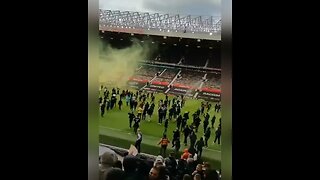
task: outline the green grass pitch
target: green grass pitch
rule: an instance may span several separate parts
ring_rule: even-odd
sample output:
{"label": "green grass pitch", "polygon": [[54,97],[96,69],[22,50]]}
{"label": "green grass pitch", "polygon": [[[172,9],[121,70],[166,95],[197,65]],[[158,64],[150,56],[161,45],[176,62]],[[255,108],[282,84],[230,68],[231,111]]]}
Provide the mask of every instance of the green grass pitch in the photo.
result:
{"label": "green grass pitch", "polygon": [[[123,148],[128,148],[130,144],[134,144],[136,137],[132,129],[129,128],[129,122],[128,117],[129,107],[126,106],[125,99],[123,99],[123,103],[122,110],[119,110],[118,105],[111,110],[107,111],[106,112],[103,118],[101,116],[99,120],[100,136],[104,135],[125,140],[128,144],[119,143],[118,145],[116,140],[113,144],[120,146],[128,146]],[[141,150],[144,153],[143,144],[145,144],[161,148],[157,144],[161,137],[164,131],[164,123],[161,125],[158,124],[158,101],[161,99],[165,100],[165,95],[159,93],[155,95],[155,109],[152,117],[150,122],[141,120],[140,127],[143,134],[143,140]],[[221,145],[215,144],[213,142],[215,135],[215,128],[217,128],[219,123],[219,119],[221,116],[221,112],[214,112],[214,108],[215,102],[211,102],[212,106],[210,112],[209,126],[211,127],[211,119],[215,113],[216,121],[214,125],[214,129],[211,129],[211,134],[210,138],[208,142],[208,148],[204,148],[203,152],[203,156],[212,159],[210,158],[220,161],[221,159]],[[192,114],[200,107],[202,100],[191,99],[187,99],[185,105],[181,110],[181,115],[186,111],[190,111],[189,116],[188,125],[192,124]],[[173,132],[176,127],[176,122],[170,121],[169,122],[167,133],[169,140],[172,140]],[[197,135],[197,139],[203,136],[203,121],[205,117],[201,116],[201,123],[199,127]],[[182,133],[180,138],[181,144],[180,151],[187,147],[183,143],[183,135]],[[169,99],[172,99],[174,97],[169,95]],[[168,146],[169,152],[171,148],[171,145]],[[147,99],[150,104],[151,98]],[[119,100],[119,95],[117,95],[117,100]],[[188,137],[188,146],[190,143]],[[166,116],[168,118],[168,111]],[[132,92],[136,92],[135,90]]]}

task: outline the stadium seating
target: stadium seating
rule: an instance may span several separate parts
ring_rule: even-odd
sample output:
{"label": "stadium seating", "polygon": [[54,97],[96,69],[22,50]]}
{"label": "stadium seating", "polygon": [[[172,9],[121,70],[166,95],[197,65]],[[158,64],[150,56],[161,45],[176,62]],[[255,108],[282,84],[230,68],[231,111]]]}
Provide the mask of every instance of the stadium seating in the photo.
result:
{"label": "stadium seating", "polygon": [[221,74],[208,73],[206,79],[208,80],[204,83],[203,87],[206,88],[210,88],[221,89]]}
{"label": "stadium seating", "polygon": [[191,85],[198,84],[201,80],[205,73],[203,72],[194,71],[188,70],[182,70],[180,74],[180,78],[177,78],[174,83],[174,85],[179,84],[187,85]]}
{"label": "stadium seating", "polygon": [[142,77],[142,76],[150,78],[151,77],[150,81],[158,72],[162,72],[164,69],[165,68],[150,66],[145,66],[147,65],[143,66],[135,73],[135,76],[139,76]]}
{"label": "stadium seating", "polygon": [[179,69],[173,69],[167,68],[165,72],[155,79],[155,81],[166,82],[170,83],[176,75],[178,73]]}

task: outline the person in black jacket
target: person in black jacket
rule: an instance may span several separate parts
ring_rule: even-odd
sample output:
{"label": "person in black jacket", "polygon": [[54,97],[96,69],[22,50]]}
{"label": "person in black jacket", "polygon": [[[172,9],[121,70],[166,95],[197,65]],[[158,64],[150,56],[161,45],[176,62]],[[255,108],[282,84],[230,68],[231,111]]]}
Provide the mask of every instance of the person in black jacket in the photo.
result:
{"label": "person in black jacket", "polygon": [[161,107],[158,109],[158,124],[161,125],[162,123],[163,117],[164,119],[164,112],[165,114],[164,109],[165,108]]}
{"label": "person in black jacket", "polygon": [[187,145],[187,137],[188,137],[190,133],[190,129],[189,129],[188,125],[186,125],[183,131],[184,135],[184,143],[186,147]]}
{"label": "person in black jacket", "polygon": [[102,102],[102,97],[99,97],[99,104],[103,103]]}
{"label": "person in black jacket", "polygon": [[203,146],[205,145],[203,139],[203,137],[202,137],[196,142],[195,147],[198,157],[199,158],[201,158],[202,154]]}
{"label": "person in black jacket", "polygon": [[188,120],[189,118],[189,113],[190,112],[186,111],[183,116],[184,118]]}
{"label": "person in black jacket", "polygon": [[170,152],[169,155],[169,157],[165,159],[165,165],[168,171],[169,178],[173,180],[174,180],[174,178],[176,175],[177,161],[176,161],[174,152]]}
{"label": "person in black jacket", "polygon": [[182,117],[183,116],[179,115],[176,122],[177,122],[177,127],[179,130],[181,126],[181,131],[182,129],[181,125],[182,121]]}
{"label": "person in black jacket", "polygon": [[172,106],[169,110],[169,120],[172,120],[172,117],[174,113],[174,108]]}
{"label": "person in black jacket", "polygon": [[137,148],[138,152],[139,153],[140,153],[141,147],[142,138],[142,134],[140,129],[138,129],[137,132],[138,132],[137,135],[137,139],[135,143],[135,147]]}
{"label": "person in black jacket", "polygon": [[129,112],[128,114],[129,120],[129,127],[131,130],[133,119],[134,121],[135,116],[133,112]]}
{"label": "person in black jacket", "polygon": [[206,129],[204,136],[205,136],[205,147],[208,147],[208,142],[207,144],[209,137],[210,139],[211,133],[210,127],[207,127],[207,131]]}
{"label": "person in black jacket", "polygon": [[149,120],[148,120],[149,122],[151,118],[154,110],[155,105],[153,102],[150,106],[150,107],[147,111],[147,112],[149,116]]}
{"label": "person in black jacket", "polygon": [[137,134],[137,129],[139,128],[140,118],[139,117],[135,117],[134,120],[134,126],[133,124],[134,129],[134,133]]}
{"label": "person in black jacket", "polygon": [[104,117],[105,109],[105,103],[102,103],[100,107],[101,113],[101,117]]}
{"label": "person in black jacket", "polygon": [[176,180],[182,180],[184,175],[188,172],[186,172],[186,166],[187,164],[186,160],[180,159],[179,158],[177,165],[177,171]]}
{"label": "person in black jacket", "polygon": [[168,121],[170,120],[166,119],[164,123],[164,133],[168,132],[167,131],[168,125]]}
{"label": "person in black jacket", "polygon": [[201,104],[201,116],[204,112],[205,106],[203,102]]}
{"label": "person in black jacket", "polygon": [[189,152],[192,154],[194,154],[196,150],[195,149],[194,147],[197,139],[197,137],[194,131],[192,130],[191,130],[189,138],[190,138],[190,143]]}
{"label": "person in black jacket", "polygon": [[179,139],[180,139],[180,132],[178,128],[177,127],[175,131],[173,131],[173,135],[172,146],[173,148],[175,146],[175,142]]}
{"label": "person in black jacket", "polygon": [[216,119],[216,116],[214,114],[211,120],[211,128],[214,128],[214,124]]}
{"label": "person in black jacket", "polygon": [[120,97],[118,104],[119,108],[120,111],[123,103]]}
{"label": "person in black jacket", "polygon": [[106,104],[106,108],[108,112],[110,108],[111,110],[111,102],[107,97]]}
{"label": "person in black jacket", "polygon": [[125,176],[124,180],[144,180],[145,178],[143,174],[139,172],[140,170],[140,169],[136,167],[139,167],[140,160],[139,159],[137,156],[129,155],[128,155],[124,157],[123,162],[123,166],[125,174]]}
{"label": "person in black jacket", "polygon": [[218,139],[218,144],[220,144],[221,130],[221,126],[219,126],[216,131],[215,134],[215,138],[214,142],[215,144]]}
{"label": "person in black jacket", "polygon": [[199,126],[201,122],[201,121],[200,117],[196,117],[194,127],[195,125],[195,130],[197,134]]}
{"label": "person in black jacket", "polygon": [[185,127],[187,124],[187,120],[184,116],[182,119],[181,125],[181,129],[185,128]]}
{"label": "person in black jacket", "polygon": [[147,102],[144,106],[143,112],[142,115],[142,120],[146,120],[146,115],[149,108],[149,103]]}
{"label": "person in black jacket", "polygon": [[117,101],[116,94],[113,94],[111,98],[111,104],[110,109],[112,110],[115,105]]}
{"label": "person in black jacket", "polygon": [[215,104],[214,112],[217,112],[218,106],[218,104]]}
{"label": "person in black jacket", "polygon": [[178,155],[181,146],[180,141],[180,139],[177,139],[175,142],[175,147],[174,151],[175,153],[175,157],[178,158],[179,157],[179,153]]}
{"label": "person in black jacket", "polygon": [[207,114],[205,117],[205,121],[204,119],[203,125],[204,131],[203,131],[204,133],[207,128],[209,124],[209,119],[210,117],[208,113]]}

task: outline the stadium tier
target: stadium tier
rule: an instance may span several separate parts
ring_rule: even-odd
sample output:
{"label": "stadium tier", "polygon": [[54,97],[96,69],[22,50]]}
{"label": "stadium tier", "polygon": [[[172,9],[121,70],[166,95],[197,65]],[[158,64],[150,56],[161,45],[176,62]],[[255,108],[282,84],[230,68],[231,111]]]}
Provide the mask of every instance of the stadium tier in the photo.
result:
{"label": "stadium tier", "polygon": [[[131,46],[134,42],[139,44],[143,47],[147,46],[147,49],[153,49],[148,53],[146,53],[146,59],[141,59],[133,75],[128,80],[128,86],[136,89],[184,95],[194,98],[199,98],[209,100],[219,101],[221,96],[221,71],[220,58],[221,42],[218,41],[194,39],[190,39],[175,37],[168,37],[137,34],[133,34],[114,32],[104,32],[100,31],[100,35],[104,44],[108,44],[117,49],[122,49]],[[101,54],[105,53],[103,49]]]}

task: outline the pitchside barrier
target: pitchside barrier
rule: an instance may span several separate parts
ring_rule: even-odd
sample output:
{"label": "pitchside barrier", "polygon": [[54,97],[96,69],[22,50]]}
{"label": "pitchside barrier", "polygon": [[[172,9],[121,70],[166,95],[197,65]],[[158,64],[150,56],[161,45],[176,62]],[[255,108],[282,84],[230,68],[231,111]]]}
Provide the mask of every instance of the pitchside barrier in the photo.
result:
{"label": "pitchside barrier", "polygon": [[214,101],[220,101],[221,99],[221,91],[220,89],[206,88],[201,88],[198,92],[197,98],[200,99],[202,99]]}
{"label": "pitchside barrier", "polygon": [[185,87],[172,86],[168,92],[168,93],[182,95],[189,97],[193,97],[195,93],[195,90],[194,89],[184,88]]}
{"label": "pitchside barrier", "polygon": [[150,83],[143,89],[150,91],[154,91],[162,93],[165,93],[168,88],[167,86],[169,85],[169,82],[154,81]]}
{"label": "pitchside barrier", "polygon": [[[130,149],[132,145],[129,147],[128,148],[128,149],[123,148],[114,146],[101,143],[98,145],[106,147],[112,150],[119,155],[123,157],[128,153],[129,153]],[[149,158],[150,159],[155,160],[157,156],[149,154],[144,153],[140,153],[139,155],[145,158]]]}
{"label": "pitchside barrier", "polygon": [[127,84],[128,86],[135,89],[139,89],[143,88],[146,84],[146,82],[135,81],[133,80],[129,80]]}

